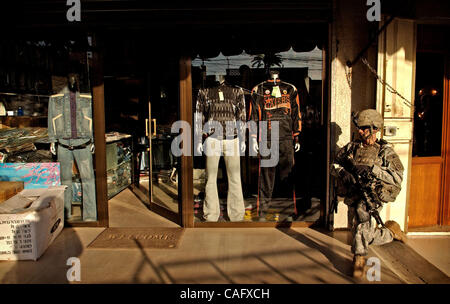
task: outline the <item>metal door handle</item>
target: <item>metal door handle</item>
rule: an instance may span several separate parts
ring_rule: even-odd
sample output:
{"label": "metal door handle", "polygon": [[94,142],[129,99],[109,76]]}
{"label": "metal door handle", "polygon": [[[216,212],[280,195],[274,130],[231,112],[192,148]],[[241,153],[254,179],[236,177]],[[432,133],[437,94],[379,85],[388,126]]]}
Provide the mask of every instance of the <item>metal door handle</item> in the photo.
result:
{"label": "metal door handle", "polygon": [[148,132],[148,124],[149,126],[148,121],[150,120],[146,119],[145,120],[145,128],[146,132],[145,133],[148,138],[149,133]]}
{"label": "metal door handle", "polygon": [[153,136],[156,136],[156,119],[152,119],[154,131],[153,132]]}

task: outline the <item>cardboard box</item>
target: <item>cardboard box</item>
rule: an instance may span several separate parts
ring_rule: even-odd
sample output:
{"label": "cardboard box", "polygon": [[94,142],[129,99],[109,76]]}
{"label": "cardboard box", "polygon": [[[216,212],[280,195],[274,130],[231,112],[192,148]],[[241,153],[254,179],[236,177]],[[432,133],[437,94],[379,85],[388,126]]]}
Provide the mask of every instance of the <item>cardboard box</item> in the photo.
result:
{"label": "cardboard box", "polygon": [[0,181],[0,203],[1,203],[7,200],[24,189],[24,182],[20,181],[15,182],[5,181]]}
{"label": "cardboard box", "polygon": [[66,186],[53,186],[46,189],[26,189],[12,197],[0,205],[0,260],[36,260],[41,256],[62,230],[64,226],[64,193]]}

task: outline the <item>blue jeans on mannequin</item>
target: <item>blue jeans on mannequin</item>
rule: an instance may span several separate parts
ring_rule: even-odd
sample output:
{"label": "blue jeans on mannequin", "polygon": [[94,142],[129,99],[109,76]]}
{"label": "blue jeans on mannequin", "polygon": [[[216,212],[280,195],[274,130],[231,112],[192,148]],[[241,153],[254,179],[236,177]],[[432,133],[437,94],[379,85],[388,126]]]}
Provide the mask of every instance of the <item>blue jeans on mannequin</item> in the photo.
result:
{"label": "blue jeans on mannequin", "polygon": [[214,222],[218,221],[220,214],[220,205],[217,186],[217,178],[219,161],[222,153],[225,161],[228,182],[227,207],[228,215],[231,221],[235,222],[244,220],[245,209],[242,188],[240,168],[240,164],[239,143],[238,138],[229,140],[220,140],[209,137],[205,140],[206,169],[205,202],[203,208],[205,221]]}
{"label": "blue jeans on mannequin", "polygon": [[[91,145],[81,149],[70,150],[58,144],[57,152],[58,160],[61,164],[61,183],[68,186],[65,192],[64,203],[65,201],[65,218],[70,218],[72,215],[71,209],[72,201],[72,172],[73,162],[75,159],[80,175],[82,184],[83,216],[83,221],[96,221],[97,219],[96,197],[95,186],[95,179],[93,167],[93,163],[91,151]],[[64,140],[62,139],[58,141],[65,145],[77,146],[86,143],[89,139],[76,139]]]}

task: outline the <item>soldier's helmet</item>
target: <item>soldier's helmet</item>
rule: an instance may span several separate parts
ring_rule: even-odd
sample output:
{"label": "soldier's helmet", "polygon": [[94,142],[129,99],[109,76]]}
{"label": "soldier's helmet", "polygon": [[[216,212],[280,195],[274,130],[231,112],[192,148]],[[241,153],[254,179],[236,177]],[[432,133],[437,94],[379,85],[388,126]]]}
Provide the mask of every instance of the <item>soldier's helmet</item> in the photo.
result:
{"label": "soldier's helmet", "polygon": [[376,110],[372,109],[367,109],[362,111],[358,114],[358,115],[356,123],[358,127],[371,126],[379,130],[382,128],[383,124],[383,119],[379,113]]}

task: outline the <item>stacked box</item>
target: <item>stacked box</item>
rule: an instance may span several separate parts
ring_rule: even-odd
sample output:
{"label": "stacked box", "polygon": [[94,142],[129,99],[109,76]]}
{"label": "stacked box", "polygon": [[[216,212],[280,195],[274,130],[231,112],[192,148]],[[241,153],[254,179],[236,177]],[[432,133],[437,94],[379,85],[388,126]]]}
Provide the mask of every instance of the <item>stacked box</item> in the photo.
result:
{"label": "stacked box", "polygon": [[43,188],[39,189],[27,189],[23,190],[0,205],[0,260],[36,260],[41,256],[62,230],[64,226],[64,192],[67,186],[54,186],[47,189]]}
{"label": "stacked box", "polygon": [[24,189],[24,183],[21,181],[18,182],[0,181],[0,203],[1,203],[7,200],[11,197],[13,196]]}

